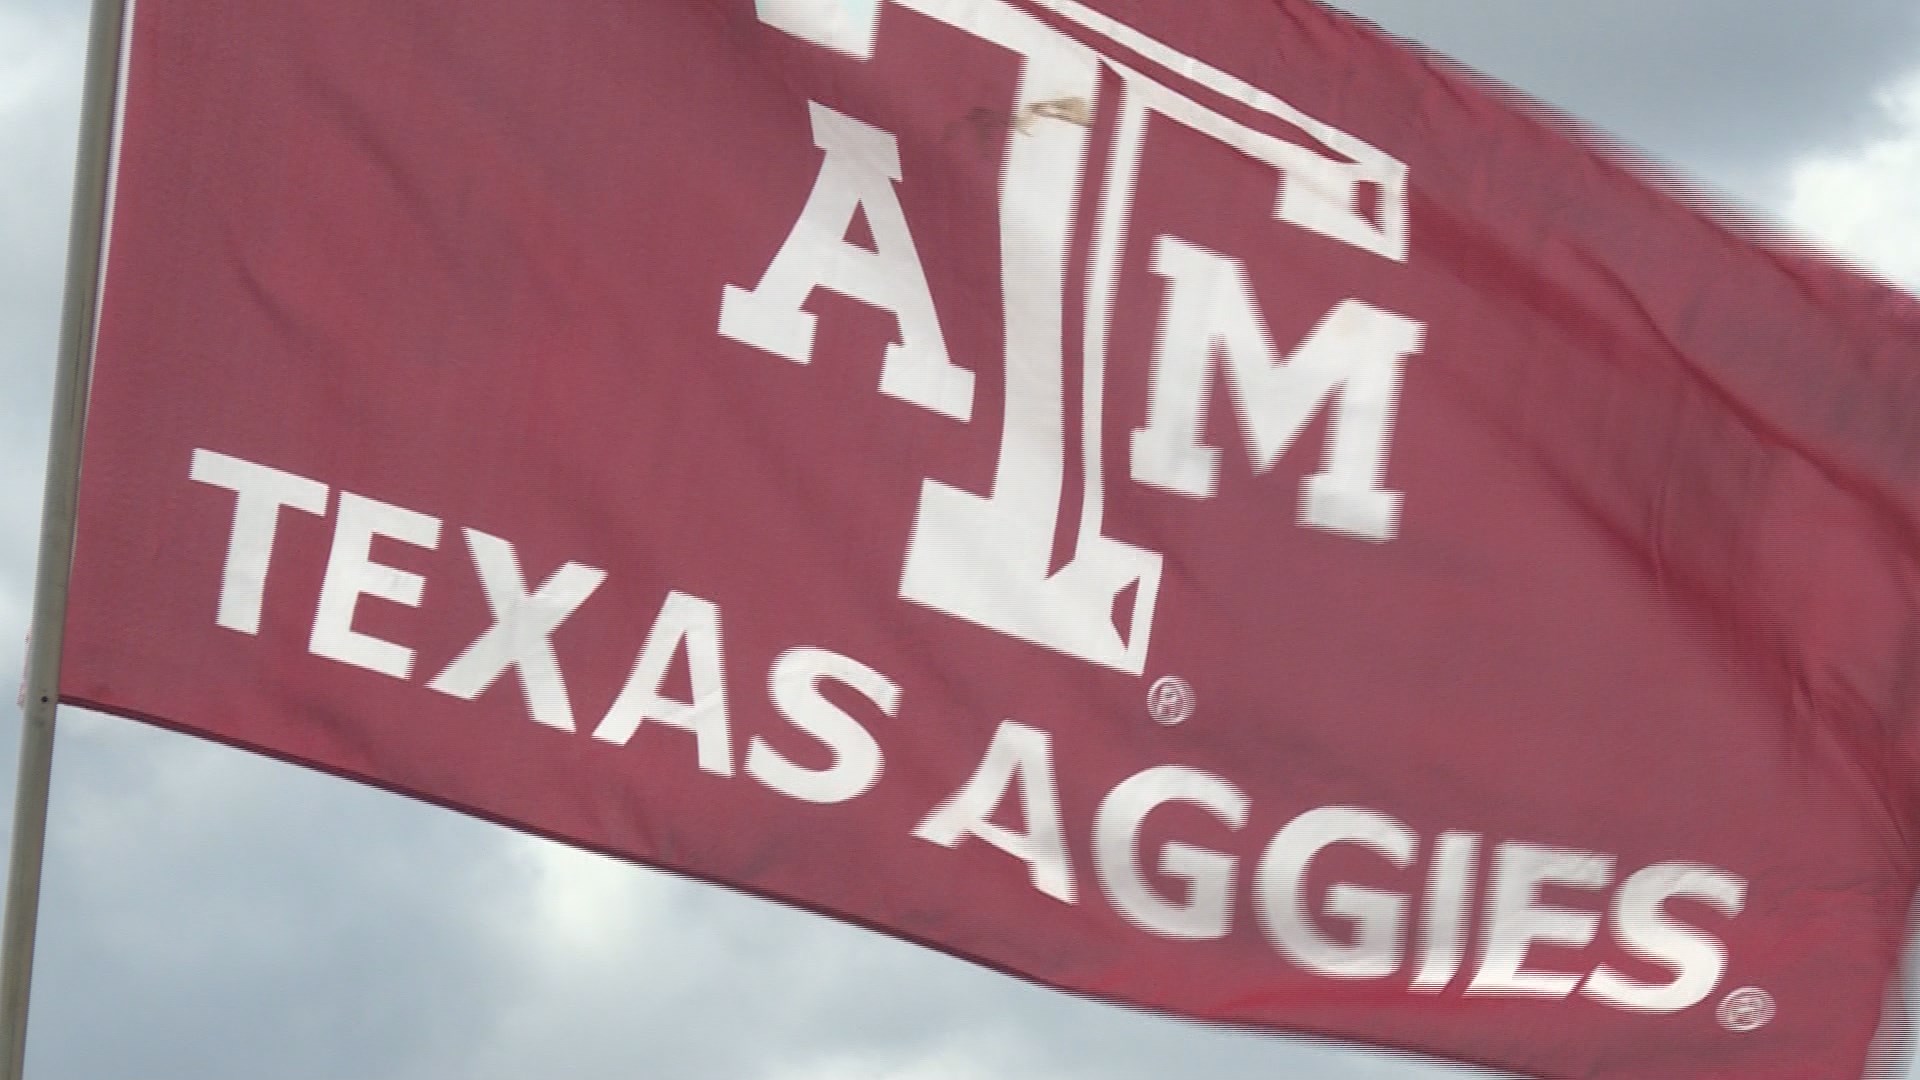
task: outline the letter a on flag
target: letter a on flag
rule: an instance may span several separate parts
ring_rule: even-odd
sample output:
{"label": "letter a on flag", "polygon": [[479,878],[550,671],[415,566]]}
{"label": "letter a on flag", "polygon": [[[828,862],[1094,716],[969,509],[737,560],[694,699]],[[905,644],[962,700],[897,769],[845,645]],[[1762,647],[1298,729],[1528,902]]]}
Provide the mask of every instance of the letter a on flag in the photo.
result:
{"label": "letter a on flag", "polygon": [[1895,980],[1920,864],[1920,303],[1706,210],[1544,112],[1307,0],[667,0],[630,3],[142,0],[134,12],[84,464],[62,700],[182,730],[864,925],[1068,991],[1193,1019],[1365,1041],[1547,1078],[1798,1080],[1861,1075]]}

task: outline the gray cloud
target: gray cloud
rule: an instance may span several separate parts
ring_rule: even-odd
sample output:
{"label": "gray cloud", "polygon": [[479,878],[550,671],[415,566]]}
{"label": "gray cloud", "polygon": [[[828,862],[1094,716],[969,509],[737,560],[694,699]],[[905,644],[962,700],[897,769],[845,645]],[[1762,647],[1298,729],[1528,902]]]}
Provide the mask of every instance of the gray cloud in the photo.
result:
{"label": "gray cloud", "polygon": [[41,1075],[318,1078],[351,1075],[423,1076],[511,1004],[513,988],[496,977],[481,941],[482,898],[512,890],[514,875],[494,831],[462,818],[409,806],[397,814],[395,798],[112,719],[70,711],[64,716],[31,1050]]}
{"label": "gray cloud", "polygon": [[1812,150],[1851,146],[1885,120],[1872,103],[1872,92],[1919,63],[1920,8],[1907,0],[1852,0],[1838,4],[1756,4],[1748,0],[1622,0],[1544,3],[1532,0],[1340,0],[1339,6],[1535,95],[1731,191],[1773,199],[1785,160]]}

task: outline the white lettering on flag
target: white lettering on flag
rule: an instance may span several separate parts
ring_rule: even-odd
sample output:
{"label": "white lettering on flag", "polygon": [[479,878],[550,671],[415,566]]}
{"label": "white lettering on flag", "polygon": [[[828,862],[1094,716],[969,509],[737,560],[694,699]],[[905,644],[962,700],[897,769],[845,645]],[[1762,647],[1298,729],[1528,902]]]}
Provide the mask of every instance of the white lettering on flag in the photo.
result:
{"label": "white lettering on flag", "polygon": [[289,507],[318,517],[327,514],[329,486],[286,472],[203,449],[194,450],[189,475],[195,481],[235,492],[236,500],[228,549],[222,577],[217,620],[219,626],[250,635],[258,635],[264,602],[265,589],[281,509]]}
{"label": "white lettering on flag", "polygon": [[[976,493],[928,477],[906,546],[898,594],[907,600],[1073,657],[1136,675],[1145,672],[1162,572],[1161,554],[1106,535],[1103,420],[1107,354],[1123,249],[1150,125],[1156,117],[1181,125],[1272,166],[1280,177],[1273,218],[1398,263],[1408,257],[1405,165],[1271,96],[1066,0],[1042,5],[1226,97],[1305,132],[1317,149],[1254,129],[1155,81],[1002,0],[898,0],[898,6],[1000,46],[1022,62],[999,193],[1006,379],[999,459],[990,488]],[[1156,258],[1168,286],[1167,331],[1153,362],[1152,416],[1134,440],[1132,475],[1141,483],[1192,498],[1213,497],[1218,451],[1199,442],[1213,346],[1229,346],[1228,368],[1257,471],[1269,471],[1322,405],[1333,414],[1324,470],[1305,483],[1301,524],[1357,538],[1388,541],[1395,533],[1402,496],[1383,487],[1402,362],[1420,348],[1423,326],[1355,299],[1339,304],[1290,356],[1281,358],[1264,330],[1251,284],[1239,263],[1163,235]],[[815,317],[801,308],[815,289],[827,288],[892,313],[901,330],[883,365],[882,391],[959,421],[972,418],[973,369],[950,360],[922,265],[894,187],[903,181],[897,140],[888,133],[812,101],[814,140],[827,154],[811,196],[756,290],[727,286],[721,303],[721,335],[803,364],[811,358]],[[1119,75],[1118,113],[1087,273],[1080,404],[1080,512],[1071,545],[1056,543],[1068,490],[1069,254],[1099,110],[1102,67]],[[770,26],[861,61],[873,58],[883,3],[870,0],[762,0],[759,17]],[[858,248],[845,239],[856,213],[866,212],[875,248]]]}
{"label": "white lettering on flag", "polygon": [[314,654],[405,680],[410,676],[414,660],[414,650],[352,629],[358,600],[365,595],[417,609],[424,597],[425,579],[415,573],[375,562],[370,555],[374,537],[383,537],[432,551],[438,544],[442,523],[436,518],[344,491],[340,494],[334,538],[318,601],[309,647]]}
{"label": "white lettering on flag", "polygon": [[[974,836],[1028,864],[1034,888],[1065,903],[1075,902],[1075,888],[1066,844],[1049,733],[1008,720],[999,727],[975,773],[955,795],[939,806],[913,831],[916,837],[947,848],[957,847],[966,836]],[[993,823],[991,819],[1017,782],[1024,832]]]}
{"label": "white lettering on flag", "polygon": [[[973,373],[952,363],[919,255],[893,185],[903,177],[897,144],[893,135],[816,103],[810,103],[814,140],[826,155],[814,188],[788,238],[753,292],[730,286],[725,290],[718,329],[723,336],[804,365],[812,359],[816,317],[801,307],[816,289],[825,288],[891,313],[898,320],[900,340],[888,348],[882,368],[881,392],[960,421],[970,419],[973,401]],[[857,214],[864,214],[875,244],[871,251],[846,240]]]}
{"label": "white lettering on flag", "polygon": [[1400,966],[1409,902],[1407,896],[1347,883],[1336,884],[1326,892],[1326,913],[1352,926],[1352,934],[1337,937],[1322,930],[1308,911],[1305,887],[1307,872],[1314,858],[1334,844],[1352,844],[1375,852],[1396,868],[1406,868],[1414,859],[1419,838],[1408,826],[1382,813],[1354,807],[1328,807],[1303,814],[1276,833],[1262,858],[1255,883],[1256,908],[1273,942],[1302,969],[1334,979],[1370,979],[1391,976]]}
{"label": "white lettering on flag", "polygon": [[1402,496],[1381,488],[1402,366],[1422,346],[1423,325],[1355,299],[1339,303],[1289,357],[1279,357],[1242,263],[1165,235],[1156,245],[1154,270],[1167,280],[1168,301],[1154,358],[1147,424],[1132,437],[1132,474],[1135,481],[1194,498],[1211,498],[1217,488],[1219,451],[1200,441],[1216,356],[1221,354],[1256,472],[1271,470],[1323,403],[1337,394],[1324,470],[1307,481],[1301,524],[1372,540],[1393,538]]}
{"label": "white lettering on flag", "polygon": [[1167,766],[1145,771],[1119,784],[1102,803],[1094,826],[1095,869],[1116,910],[1133,923],[1153,933],[1174,939],[1211,940],[1225,936],[1230,928],[1233,881],[1238,863],[1236,857],[1175,841],[1163,846],[1158,869],[1162,874],[1185,883],[1189,896],[1184,904],[1171,903],[1151,887],[1140,863],[1139,834],[1149,813],[1169,803],[1186,803],[1203,809],[1233,831],[1244,826],[1250,805],[1247,797],[1239,788],[1219,777],[1188,768]]}
{"label": "white lettering on flag", "polygon": [[890,718],[898,714],[901,690],[892,680],[857,661],[823,649],[793,649],[779,656],[769,675],[770,699],[783,718],[831,750],[835,760],[828,768],[816,770],[795,764],[760,736],[750,742],[744,770],[772,790],[803,801],[822,805],[848,802],[871,789],[882,772],[880,745],[866,728],[821,693],[822,683],[830,681],[850,688]]}
{"label": "white lettering on flag", "polygon": [[573,711],[552,640],[553,632],[582,605],[605,580],[605,571],[569,562],[553,573],[537,591],[529,594],[518,557],[511,543],[470,528],[463,530],[494,624],[428,684],[430,689],[466,700],[474,700],[510,668],[516,670],[531,716],[538,722],[563,731],[574,731]]}
{"label": "white lettering on flag", "polygon": [[[630,677],[592,735],[599,740],[625,746],[645,721],[685,730],[696,738],[699,768],[716,776],[733,776],[731,733],[722,663],[720,609],[709,601],[676,591],[668,595],[638,657]],[[681,701],[664,696],[663,685],[674,655],[685,649],[691,687],[691,700]]]}

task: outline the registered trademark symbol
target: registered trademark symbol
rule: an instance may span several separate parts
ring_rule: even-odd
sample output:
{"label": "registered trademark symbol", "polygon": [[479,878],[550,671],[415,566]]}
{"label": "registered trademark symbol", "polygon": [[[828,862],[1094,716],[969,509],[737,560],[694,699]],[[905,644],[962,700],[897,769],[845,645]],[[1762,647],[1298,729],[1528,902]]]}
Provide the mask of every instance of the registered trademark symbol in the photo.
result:
{"label": "registered trademark symbol", "polygon": [[1148,710],[1151,717],[1160,724],[1167,726],[1176,726],[1191,718],[1195,710],[1194,691],[1186,681],[1176,676],[1167,676],[1156,681],[1150,689],[1148,696]]}
{"label": "registered trademark symbol", "polygon": [[1776,1012],[1776,1002],[1772,995],[1763,989],[1748,987],[1731,992],[1723,1001],[1717,1011],[1719,1021],[1729,1031],[1736,1033],[1750,1033],[1766,1026],[1774,1019]]}

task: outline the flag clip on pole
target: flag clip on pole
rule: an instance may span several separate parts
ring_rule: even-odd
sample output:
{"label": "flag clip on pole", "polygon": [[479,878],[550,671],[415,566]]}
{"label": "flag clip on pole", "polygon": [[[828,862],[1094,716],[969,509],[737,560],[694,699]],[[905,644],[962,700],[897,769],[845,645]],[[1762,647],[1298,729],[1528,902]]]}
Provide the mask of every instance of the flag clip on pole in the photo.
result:
{"label": "flag clip on pole", "polygon": [[71,568],[82,438],[101,275],[105,222],[127,0],[93,0],[87,44],[64,293],[24,699],[23,722],[4,920],[0,933],[0,1080],[20,1080],[24,1068],[26,1027],[46,827],[63,633]]}

